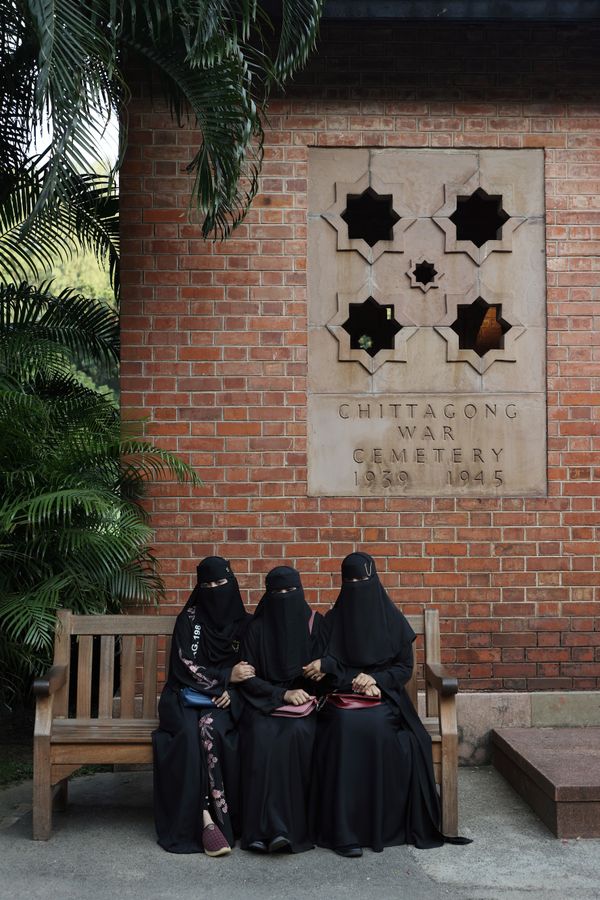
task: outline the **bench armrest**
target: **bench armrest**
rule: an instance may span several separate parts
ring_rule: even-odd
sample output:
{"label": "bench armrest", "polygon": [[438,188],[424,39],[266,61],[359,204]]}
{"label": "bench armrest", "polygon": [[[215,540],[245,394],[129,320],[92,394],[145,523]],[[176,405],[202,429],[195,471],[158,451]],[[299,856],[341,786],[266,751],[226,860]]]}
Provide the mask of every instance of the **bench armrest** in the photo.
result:
{"label": "bench armrest", "polygon": [[33,692],[37,698],[49,697],[62,687],[66,681],[67,667],[63,665],[56,665],[51,667],[45,676],[35,679],[33,685]]}
{"label": "bench armrest", "polygon": [[431,685],[443,696],[450,696],[458,693],[458,682],[456,677],[447,675],[442,665],[425,663],[425,675],[427,683]]}

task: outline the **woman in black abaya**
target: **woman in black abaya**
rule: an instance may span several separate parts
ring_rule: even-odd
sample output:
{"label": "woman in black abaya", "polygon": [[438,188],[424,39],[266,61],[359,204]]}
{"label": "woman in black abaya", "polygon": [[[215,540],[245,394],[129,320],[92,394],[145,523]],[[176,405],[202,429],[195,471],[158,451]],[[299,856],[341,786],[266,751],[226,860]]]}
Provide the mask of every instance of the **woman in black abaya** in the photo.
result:
{"label": "woman in black abaya", "polygon": [[318,680],[327,675],[328,688],[357,695],[350,704],[366,703],[362,708],[339,708],[328,700],[319,716],[315,753],[313,811],[317,844],[349,857],[361,856],[363,846],[380,852],[384,847],[408,843],[424,849],[440,846],[445,840],[440,831],[440,807],[434,779],[430,739],[403,687],[412,675],[414,632],[403,615],[393,604],[379,580],[373,559],[365,553],[353,553],[342,562],[342,587],[334,608],[326,615],[322,629],[322,656],[304,669],[305,676]]}
{"label": "woman in black abaya", "polygon": [[[313,847],[308,820],[309,787],[316,722],[315,703],[310,696],[315,693],[314,683],[303,678],[302,669],[314,655],[313,641],[318,625],[305,600],[299,574],[295,569],[283,566],[272,570],[266,577],[266,591],[257,609],[242,646],[243,657],[256,669],[256,676],[243,682],[240,690],[246,703],[240,726],[242,755],[243,813],[241,848],[257,852],[304,851]],[[283,717],[277,709],[286,705],[308,715]]]}
{"label": "woman in black abaya", "polygon": [[[244,609],[237,582],[228,562],[220,557],[207,557],[197,568],[198,583],[176,621],[172,639],[169,674],[159,702],[159,729],[153,732],[155,821],[159,844],[167,851],[177,853],[205,852],[212,857],[228,853],[239,831],[240,795],[238,721],[242,707],[236,686],[254,674],[254,669],[240,658],[240,644],[251,617]],[[187,705],[182,692],[187,687],[204,696],[205,707],[194,708]]]}

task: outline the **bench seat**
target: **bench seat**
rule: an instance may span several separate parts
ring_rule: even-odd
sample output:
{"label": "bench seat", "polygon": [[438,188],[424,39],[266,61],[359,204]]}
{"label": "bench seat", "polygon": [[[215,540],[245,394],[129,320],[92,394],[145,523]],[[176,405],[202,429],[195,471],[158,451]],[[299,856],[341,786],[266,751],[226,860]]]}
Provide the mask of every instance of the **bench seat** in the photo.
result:
{"label": "bench seat", "polygon": [[97,720],[92,718],[77,720],[67,719],[55,720],[52,737],[52,744],[65,743],[129,743],[150,742],[152,731],[158,727],[158,719]]}

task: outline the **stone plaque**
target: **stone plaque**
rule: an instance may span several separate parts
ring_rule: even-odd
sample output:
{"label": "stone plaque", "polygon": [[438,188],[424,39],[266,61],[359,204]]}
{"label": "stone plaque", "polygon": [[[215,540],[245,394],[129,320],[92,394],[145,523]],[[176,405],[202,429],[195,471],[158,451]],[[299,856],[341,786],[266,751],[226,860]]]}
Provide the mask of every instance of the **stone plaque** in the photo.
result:
{"label": "stone plaque", "polygon": [[344,394],[312,396],[309,401],[310,448],[317,466],[311,466],[311,493],[322,495],[446,495],[543,494],[545,490],[545,445],[531,440],[531,434],[545,430],[545,406],[535,394],[411,394],[385,394],[350,397]]}
{"label": "stone plaque", "polygon": [[382,150],[317,148],[311,151],[309,167],[309,245],[308,264],[309,324],[308,478],[310,495],[421,496],[545,495],[546,489],[545,259],[543,153],[537,150]]}

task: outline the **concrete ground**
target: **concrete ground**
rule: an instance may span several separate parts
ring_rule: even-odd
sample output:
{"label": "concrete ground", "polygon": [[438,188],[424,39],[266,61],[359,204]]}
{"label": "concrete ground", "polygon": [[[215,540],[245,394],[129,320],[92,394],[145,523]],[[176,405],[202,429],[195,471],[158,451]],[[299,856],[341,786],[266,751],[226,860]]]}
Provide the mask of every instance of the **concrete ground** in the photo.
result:
{"label": "concrete ground", "polygon": [[71,782],[69,811],[56,814],[53,837],[45,843],[31,841],[31,782],[0,791],[0,900],[178,900],[313,900],[353,900],[360,897],[376,900],[498,900],[597,900],[600,896],[600,840],[557,840],[491,767],[460,769],[461,832],[475,840],[472,844],[422,851],[407,847],[391,848],[378,855],[367,850],[361,860],[344,860],[325,850],[316,850],[299,855],[257,856],[236,849],[228,858],[212,860],[202,855],[178,856],[165,853],[156,845],[152,817],[151,772],[88,775]]}

